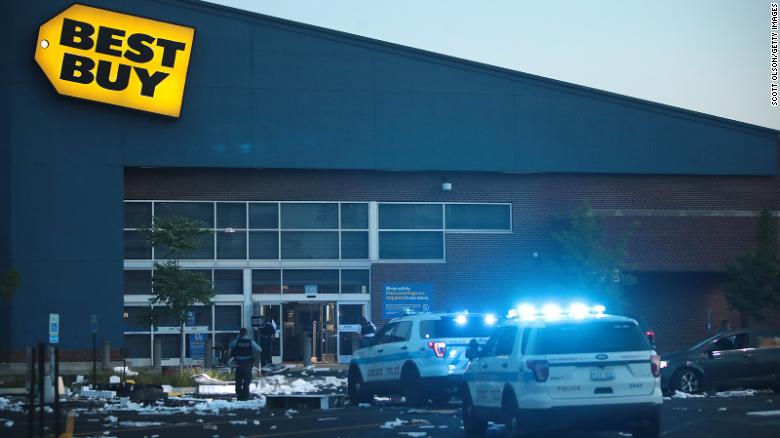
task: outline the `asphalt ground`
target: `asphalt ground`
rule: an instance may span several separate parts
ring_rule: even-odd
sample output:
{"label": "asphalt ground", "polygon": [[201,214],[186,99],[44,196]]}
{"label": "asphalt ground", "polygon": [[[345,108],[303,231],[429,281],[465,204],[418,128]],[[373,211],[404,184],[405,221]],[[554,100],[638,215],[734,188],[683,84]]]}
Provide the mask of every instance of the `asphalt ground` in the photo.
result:
{"label": "asphalt ground", "polygon": [[[449,404],[417,409],[391,404],[367,407],[350,407],[328,410],[303,410],[288,413],[283,410],[262,409],[254,411],[244,410],[222,411],[218,414],[197,415],[193,413],[165,415],[140,415],[134,412],[82,412],[74,420],[74,437],[145,437],[154,438],[169,437],[184,438],[207,437],[308,437],[395,437],[410,436],[441,437],[464,436],[461,426],[459,404],[454,402]],[[665,400],[663,406],[662,431],[663,437],[780,437],[780,412],[773,416],[753,416],[746,413],[758,411],[780,411],[780,394],[762,394],[754,396],[726,398],[715,397]],[[0,411],[0,437],[27,437],[27,418],[25,414]],[[595,437],[611,437],[628,436],[627,432],[580,433],[573,431],[562,431],[548,436]],[[487,437],[503,437],[501,426],[492,426]],[[381,427],[398,419],[402,420],[403,425],[390,428]],[[3,424],[8,420],[15,422],[10,428]],[[143,426],[140,422],[155,422]],[[109,416],[117,417],[115,421],[110,421]]]}

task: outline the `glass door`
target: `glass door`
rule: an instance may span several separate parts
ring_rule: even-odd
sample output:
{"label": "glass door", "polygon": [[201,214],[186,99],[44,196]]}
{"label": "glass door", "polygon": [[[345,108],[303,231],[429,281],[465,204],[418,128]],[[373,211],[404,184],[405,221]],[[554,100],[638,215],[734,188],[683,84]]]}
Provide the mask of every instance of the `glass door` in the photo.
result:
{"label": "glass door", "polygon": [[281,304],[273,304],[269,305],[259,305],[259,313],[263,321],[267,321],[267,317],[277,329],[273,338],[274,339],[260,338],[261,348],[266,349],[269,345],[272,353],[272,363],[281,363],[282,359],[282,350],[281,341],[282,331],[281,308]]}
{"label": "glass door", "polygon": [[338,321],[338,363],[348,363],[351,359],[352,353],[360,347],[360,340],[361,318],[365,313],[365,304],[339,304]]}

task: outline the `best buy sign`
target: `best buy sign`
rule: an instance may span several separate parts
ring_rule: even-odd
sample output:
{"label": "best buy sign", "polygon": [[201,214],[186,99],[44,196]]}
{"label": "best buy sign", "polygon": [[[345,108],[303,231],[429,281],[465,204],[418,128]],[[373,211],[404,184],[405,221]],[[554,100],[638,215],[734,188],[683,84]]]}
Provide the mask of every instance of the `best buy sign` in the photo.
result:
{"label": "best buy sign", "polygon": [[59,94],[172,116],[179,118],[194,35],[194,28],[133,16],[79,4],[75,4],[40,26],[34,58]]}

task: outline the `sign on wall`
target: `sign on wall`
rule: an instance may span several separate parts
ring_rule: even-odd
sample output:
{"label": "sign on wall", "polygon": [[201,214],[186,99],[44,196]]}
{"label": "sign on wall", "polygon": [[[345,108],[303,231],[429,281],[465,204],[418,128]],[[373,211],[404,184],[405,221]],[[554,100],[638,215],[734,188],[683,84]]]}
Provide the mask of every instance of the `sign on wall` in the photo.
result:
{"label": "sign on wall", "polygon": [[194,35],[194,28],[134,16],[79,4],[75,4],[40,26],[35,54],[36,61],[59,94],[171,116],[179,118]]}
{"label": "sign on wall", "polygon": [[49,313],[49,344],[59,344],[59,314],[55,313]]}
{"label": "sign on wall", "polygon": [[428,283],[394,283],[392,284],[384,284],[383,289],[383,318],[388,319],[402,315],[407,312],[425,312],[430,311],[434,303],[434,289],[432,284]]}

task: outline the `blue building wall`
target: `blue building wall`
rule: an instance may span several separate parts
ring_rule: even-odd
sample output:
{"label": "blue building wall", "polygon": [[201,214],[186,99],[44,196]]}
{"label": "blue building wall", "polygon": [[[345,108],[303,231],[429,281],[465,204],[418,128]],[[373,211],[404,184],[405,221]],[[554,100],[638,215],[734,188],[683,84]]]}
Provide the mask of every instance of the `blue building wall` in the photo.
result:
{"label": "blue building wall", "polygon": [[12,0],[5,18],[5,73],[0,79],[3,111],[7,114],[0,151],[0,263],[21,271],[23,284],[8,313],[0,309],[0,348],[20,349],[45,337],[48,312],[61,313],[62,347],[75,348],[89,345],[89,314],[99,314],[100,337],[121,344],[123,167],[133,166],[216,167],[537,172],[635,173],[719,175],[775,175],[778,132],[515,72],[199,2],[182,0],[90,1],[91,5],[197,27],[180,120],[59,96],[32,59],[39,26],[72,4],[66,0],[35,2]]}

